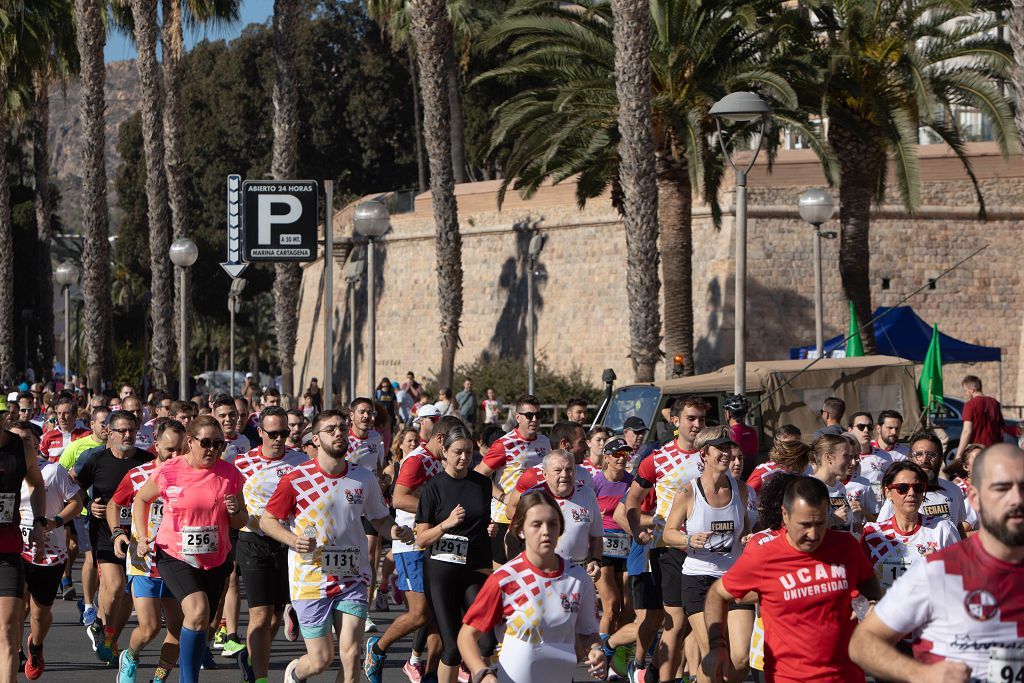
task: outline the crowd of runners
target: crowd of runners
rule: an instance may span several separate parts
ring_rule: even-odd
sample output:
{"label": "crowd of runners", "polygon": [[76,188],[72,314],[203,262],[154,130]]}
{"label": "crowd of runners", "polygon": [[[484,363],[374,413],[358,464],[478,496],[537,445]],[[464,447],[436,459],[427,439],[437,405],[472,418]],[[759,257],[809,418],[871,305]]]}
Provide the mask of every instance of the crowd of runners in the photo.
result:
{"label": "crowd of runners", "polygon": [[[585,425],[586,406],[576,402],[543,435],[539,400],[526,394],[512,403],[506,430],[427,404],[401,421],[372,398],[358,398],[340,410],[284,410],[279,393],[268,389],[254,406],[244,397],[218,396],[185,402],[124,387],[113,398],[61,391],[44,403],[33,391],[11,395],[0,443],[0,682],[42,677],[55,599],[77,600],[84,635],[118,682],[165,681],[175,668],[184,683],[196,682],[217,656],[234,658],[246,683],[266,683],[278,636],[305,642],[305,655],[286,663],[286,683],[338,669],[338,681],[381,683],[386,666],[412,681],[558,683],[583,675],[632,683],[761,680],[786,682],[895,681],[1024,683],[1024,451],[978,429],[948,463],[940,436],[921,430],[901,441],[903,418],[892,409],[846,415],[842,400],[829,398],[822,407],[823,427],[813,436],[783,424],[766,445],[745,421],[750,407],[742,396],[727,396],[722,426],[701,397],[680,397],[667,407],[668,441],[646,438],[652,426],[630,416],[619,433]],[[160,649],[155,671],[140,672],[140,652]],[[399,613],[383,631],[370,619],[370,611]],[[412,640],[409,659],[390,654],[403,638]]]}

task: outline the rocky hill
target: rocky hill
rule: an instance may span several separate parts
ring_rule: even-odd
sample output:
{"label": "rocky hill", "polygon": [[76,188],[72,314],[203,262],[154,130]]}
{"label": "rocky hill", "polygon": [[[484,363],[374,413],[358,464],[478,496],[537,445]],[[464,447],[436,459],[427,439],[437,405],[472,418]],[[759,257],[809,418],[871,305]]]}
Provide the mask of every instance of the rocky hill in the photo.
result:
{"label": "rocky hill", "polygon": [[[83,173],[80,146],[81,130],[79,108],[80,83],[76,80],[62,86],[57,84],[51,92],[50,113],[50,143],[52,176],[61,189],[61,202],[59,214],[69,232],[80,232],[80,195]],[[111,232],[116,233],[119,222],[116,193],[113,188],[113,180],[120,162],[116,149],[118,129],[139,108],[141,97],[138,72],[133,60],[107,63],[106,86],[106,166],[109,202],[111,209]]]}

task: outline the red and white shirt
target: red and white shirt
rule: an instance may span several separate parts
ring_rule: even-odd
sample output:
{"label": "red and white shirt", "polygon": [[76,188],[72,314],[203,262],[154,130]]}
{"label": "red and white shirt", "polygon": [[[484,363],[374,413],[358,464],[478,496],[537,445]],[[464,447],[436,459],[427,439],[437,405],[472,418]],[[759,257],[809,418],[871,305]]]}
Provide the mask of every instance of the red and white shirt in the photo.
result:
{"label": "red and white shirt", "polygon": [[501,622],[505,623],[505,633],[498,662],[498,678],[501,683],[547,683],[551,681],[570,681],[577,662],[575,648],[577,634],[583,635],[598,634],[598,626],[594,583],[582,568],[563,561],[557,571],[545,572],[532,565],[524,552],[497,569],[486,581],[462,621],[485,634]]}
{"label": "red and white shirt", "polygon": [[[772,475],[779,472],[789,472],[774,461],[768,461],[756,466],[753,470],[747,480],[747,484],[756,492],[759,493],[761,489],[770,477]],[[804,473],[805,475],[809,474],[812,468],[808,466]]]}
{"label": "red and white shirt", "polygon": [[58,428],[47,431],[41,438],[39,448],[41,454],[50,462],[57,462],[62,452],[71,442],[89,435],[92,433],[90,429],[82,428],[75,428],[70,432],[64,432]]}
{"label": "red and white shirt", "polygon": [[872,452],[859,455],[860,476],[867,480],[870,484],[877,500],[882,500],[881,482],[885,473],[894,461],[891,454],[889,452],[872,447]]}
{"label": "red and white shirt", "polygon": [[964,479],[960,477],[956,477],[953,481],[960,489],[966,500],[968,493],[969,485],[969,481]]}
{"label": "red and white shirt", "polygon": [[366,438],[360,438],[350,431],[348,437],[348,444],[346,459],[352,464],[360,466],[375,474],[385,461],[386,454],[380,433],[370,429]]}
{"label": "red and white shirt", "polygon": [[260,446],[237,458],[233,463],[246,479],[243,489],[243,498],[250,518],[242,531],[264,536],[259,524],[265,507],[283,477],[297,466],[309,460],[308,456],[300,450],[292,449],[286,450],[282,457],[276,460],[264,457]]}
{"label": "red and white shirt", "polygon": [[1008,648],[1020,651],[1024,635],[1024,564],[1011,564],[995,558],[984,549],[979,534],[929,555],[921,562],[915,563],[893,586],[876,606],[874,612],[884,624],[896,632],[913,635],[913,652],[918,662],[931,663],[947,659],[963,662],[971,668],[971,681],[1017,680],[1021,670],[1019,660],[1008,679],[988,675],[989,671],[999,672],[1002,668],[994,648]]}
{"label": "red and white shirt", "polygon": [[[395,483],[408,488],[413,491],[417,491],[431,479],[443,470],[443,463],[432,455],[425,447],[421,445],[411,452],[402,460]],[[415,528],[415,513],[395,508],[395,519],[397,524],[411,528]],[[392,553],[398,553],[420,551],[419,547],[414,544],[406,544],[394,539],[392,543]]]}
{"label": "red and white shirt", "polygon": [[[43,557],[39,562],[35,562],[33,549],[28,543],[34,518],[30,497],[30,493],[27,482],[22,482],[20,499],[20,528],[23,542],[22,557],[26,562],[42,566],[63,565],[67,560],[66,533],[62,528],[45,533],[45,547]],[[57,463],[39,461],[40,469],[45,489],[45,519],[52,519],[63,510],[67,502],[79,492],[79,486],[71,480],[67,471]]]}
{"label": "red and white shirt", "polygon": [[[516,428],[494,442],[483,459],[483,463],[498,475],[498,485],[507,494],[511,493],[522,474],[527,470],[540,464],[543,458],[551,449],[550,441],[546,436],[539,434],[532,440],[527,440],[521,436]],[[505,504],[492,499],[491,510],[492,520],[498,523],[509,523],[510,521],[506,514]]]}
{"label": "red and white shirt", "polygon": [[370,570],[367,541],[361,521],[363,516],[370,520],[385,518],[389,514],[376,476],[366,469],[349,464],[340,475],[330,475],[320,468],[317,460],[313,459],[301,464],[284,476],[264,510],[288,525],[300,537],[308,526],[316,530],[316,550],[308,555],[301,555],[293,550],[288,551],[291,599],[317,599],[338,597],[356,586],[370,584]]}
{"label": "red and white shirt", "polygon": [[577,564],[583,564],[589,557],[590,538],[604,538],[603,521],[596,494],[591,486],[589,487],[578,481],[571,495],[563,498],[556,495],[542,479],[539,483],[526,490],[541,489],[547,490],[557,502],[561,511],[565,526],[556,548],[556,553],[565,560]]}
{"label": "red and white shirt", "polygon": [[[155,551],[152,543],[146,557],[140,558],[136,553],[137,541],[132,524],[132,505],[138,492],[157,470],[158,460],[153,460],[129,471],[122,480],[111,499],[119,506],[119,525],[126,530],[129,536],[129,546],[126,557],[126,571],[129,576],[147,576],[153,578],[160,578],[155,557]],[[157,538],[164,511],[163,500],[159,497],[151,502],[146,533],[148,539],[152,540]]]}
{"label": "red and white shirt", "polygon": [[251,450],[250,442],[247,437],[240,433],[236,433],[234,437],[225,437],[226,441],[225,449],[221,458],[229,462],[234,462],[235,459]]}
{"label": "red and white shirt", "polygon": [[914,564],[931,554],[960,541],[959,533],[949,520],[936,517],[920,517],[917,526],[905,532],[899,529],[894,518],[878,523],[869,523],[865,525],[861,540],[861,544],[875,568],[875,572],[886,591]]}
{"label": "red and white shirt", "polygon": [[703,470],[703,465],[699,451],[687,452],[678,447],[677,441],[673,440],[655,450],[639,464],[633,481],[646,488],[654,487],[657,503],[654,514],[654,533],[657,547],[664,547],[662,536],[666,521],[676,494],[685,485],[699,476]]}
{"label": "red and white shirt", "polygon": [[872,440],[869,445],[878,455],[887,454],[892,462],[898,462],[909,458],[909,446],[905,444],[896,444],[891,450],[886,448],[885,444],[881,444],[876,440]]}
{"label": "red and white shirt", "polygon": [[[515,485],[514,489],[521,494],[540,486],[544,483],[543,463],[531,468],[522,473]],[[593,478],[590,472],[578,465],[575,469],[575,477],[578,484],[585,486],[593,490],[594,486]]]}

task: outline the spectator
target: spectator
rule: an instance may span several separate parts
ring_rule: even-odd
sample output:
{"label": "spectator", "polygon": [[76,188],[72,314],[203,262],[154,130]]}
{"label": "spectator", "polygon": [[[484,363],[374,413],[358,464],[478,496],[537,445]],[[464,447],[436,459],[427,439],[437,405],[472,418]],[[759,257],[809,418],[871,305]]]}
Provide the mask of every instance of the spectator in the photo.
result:
{"label": "spectator", "polygon": [[[323,410],[323,402],[321,390],[318,384],[318,378],[312,377],[309,385],[304,393],[310,395],[312,399],[312,404],[315,409],[315,414]],[[309,416],[310,420],[313,416]]]}
{"label": "spectator", "polygon": [[393,382],[392,387],[395,391],[396,416],[401,424],[406,426],[411,424],[415,402],[412,396],[407,392],[401,388],[398,382]]}
{"label": "spectator", "polygon": [[452,392],[450,388],[444,388],[439,391],[439,400],[435,403],[435,407],[439,410],[442,416],[449,415],[458,416],[457,406],[454,404]]}
{"label": "spectator", "polygon": [[581,424],[586,420],[587,414],[587,408],[588,404],[586,399],[577,396],[569,399],[567,403],[566,412],[566,416],[569,421]]}
{"label": "spectator", "polygon": [[830,434],[841,435],[844,431],[841,422],[845,412],[845,402],[841,399],[835,396],[826,398],[823,402],[820,412],[822,419],[825,423],[825,427],[818,429],[813,435],[812,442],[824,434]]}
{"label": "spectator", "polygon": [[472,378],[465,378],[463,386],[463,390],[458,393],[455,398],[458,405],[458,413],[464,423],[472,429],[474,429],[477,421],[477,400],[473,388]]}
{"label": "spectator", "polygon": [[407,374],[406,382],[401,385],[400,389],[406,392],[413,398],[414,402],[422,402],[424,393],[422,385],[415,380],[414,372],[410,371]]}
{"label": "spectator", "polygon": [[975,375],[966,375],[962,382],[962,387],[968,399],[963,408],[963,425],[956,456],[960,459],[967,444],[976,443],[986,447],[1002,441],[1002,433],[1006,428],[999,401],[982,393],[982,381]]}
{"label": "spectator", "polygon": [[375,391],[375,401],[382,406],[386,412],[390,424],[393,428],[396,418],[396,400],[393,387],[389,378],[383,377],[380,381]]}
{"label": "spectator", "polygon": [[484,411],[484,423],[497,425],[501,423],[500,415],[503,405],[497,397],[493,387],[487,387],[485,390],[485,398],[482,403],[482,407]]}

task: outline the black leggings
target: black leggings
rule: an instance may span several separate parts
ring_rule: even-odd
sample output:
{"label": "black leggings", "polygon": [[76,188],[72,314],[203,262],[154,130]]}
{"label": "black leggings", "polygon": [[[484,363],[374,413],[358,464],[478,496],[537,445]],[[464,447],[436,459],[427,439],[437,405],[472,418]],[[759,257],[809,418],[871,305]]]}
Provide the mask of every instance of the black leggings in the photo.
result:
{"label": "black leggings", "polygon": [[[433,612],[442,642],[441,662],[448,666],[458,666],[462,661],[458,650],[457,639],[466,610],[473,602],[487,578],[486,574],[470,569],[465,566],[432,559],[427,555],[424,560],[426,596]],[[493,650],[496,644],[493,633],[489,633],[481,641],[481,650],[485,653]]]}
{"label": "black leggings", "polygon": [[427,640],[429,633],[429,624],[428,626],[424,626],[416,630],[412,644],[412,650],[419,653],[424,654],[426,653]]}

